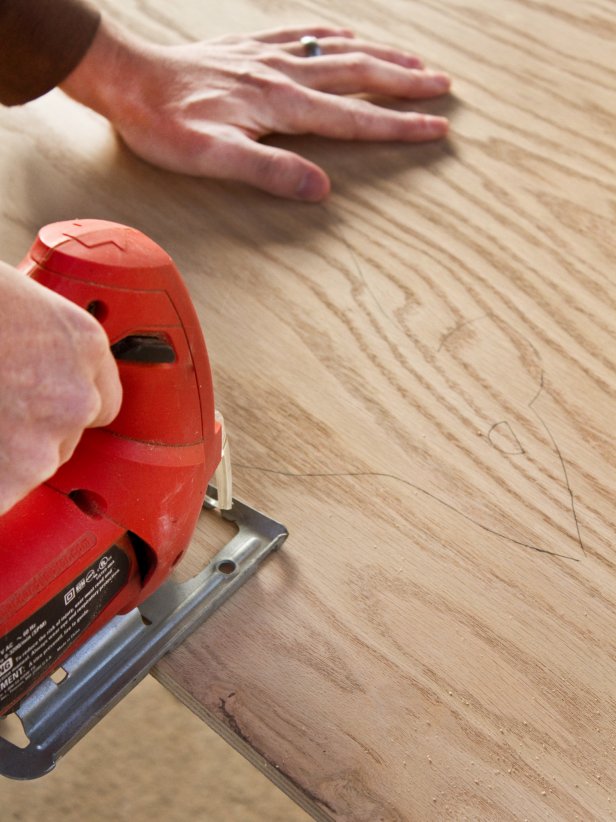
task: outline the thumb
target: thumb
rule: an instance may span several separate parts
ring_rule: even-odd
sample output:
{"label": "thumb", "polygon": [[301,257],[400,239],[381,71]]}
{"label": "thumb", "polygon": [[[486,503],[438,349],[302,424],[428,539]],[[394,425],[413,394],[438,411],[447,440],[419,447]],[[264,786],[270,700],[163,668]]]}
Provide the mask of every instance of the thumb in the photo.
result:
{"label": "thumb", "polygon": [[205,154],[202,172],[204,175],[241,181],[280,197],[313,202],[317,202],[326,197],[330,189],[329,178],[319,166],[290,151],[257,142],[243,136],[238,139],[217,141],[213,147]]}

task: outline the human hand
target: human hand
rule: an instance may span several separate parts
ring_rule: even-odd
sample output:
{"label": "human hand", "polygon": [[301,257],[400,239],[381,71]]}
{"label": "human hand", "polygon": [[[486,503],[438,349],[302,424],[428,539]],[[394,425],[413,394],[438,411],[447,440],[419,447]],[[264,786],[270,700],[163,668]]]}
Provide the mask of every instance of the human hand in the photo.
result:
{"label": "human hand", "polygon": [[107,117],[130,148],[138,155],[159,166],[176,172],[244,181],[279,196],[311,201],[321,200],[329,191],[329,179],[320,167],[294,153],[258,142],[266,134],[313,134],[341,139],[423,141],[444,137],[449,123],[442,117],[386,109],[351,95],[366,93],[409,99],[428,98],[447,93],[451,82],[446,74],[425,70],[419,58],[391,48],[355,39],[351,31],[329,27],[314,27],[308,32],[319,38],[322,55],[308,59],[299,39],[308,29],[281,29],[242,36],[230,36],[186,45],[162,46],[141,41],[105,19],[87,55],[61,86],[68,94]]}
{"label": "human hand", "polygon": [[36,486],[53,475],[59,466],[71,456],[84,428],[108,424],[120,410],[121,388],[116,364],[110,351],[108,338],[99,323],[87,312],[8,265],[0,263],[0,514],[4,513]]}

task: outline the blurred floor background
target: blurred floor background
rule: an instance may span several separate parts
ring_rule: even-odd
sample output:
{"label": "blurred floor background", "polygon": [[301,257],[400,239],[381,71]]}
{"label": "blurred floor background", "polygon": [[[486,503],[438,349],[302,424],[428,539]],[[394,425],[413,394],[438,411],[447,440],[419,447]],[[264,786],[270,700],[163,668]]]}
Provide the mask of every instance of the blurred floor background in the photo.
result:
{"label": "blurred floor background", "polygon": [[212,822],[308,822],[310,817],[151,677],[147,678],[74,748],[63,758],[52,773],[34,782],[16,782],[0,778],[0,822],[39,822],[44,819],[50,822],[143,822],[185,822],[189,820]]}

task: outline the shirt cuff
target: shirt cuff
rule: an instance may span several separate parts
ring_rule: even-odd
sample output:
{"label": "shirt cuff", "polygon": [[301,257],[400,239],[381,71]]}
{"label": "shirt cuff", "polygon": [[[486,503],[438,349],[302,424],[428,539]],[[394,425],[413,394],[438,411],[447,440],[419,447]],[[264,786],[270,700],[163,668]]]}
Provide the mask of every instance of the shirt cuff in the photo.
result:
{"label": "shirt cuff", "polygon": [[99,27],[101,15],[97,8],[84,0],[0,0],[0,102],[7,106],[23,104],[44,94],[62,82],[78,64],[89,48]]}

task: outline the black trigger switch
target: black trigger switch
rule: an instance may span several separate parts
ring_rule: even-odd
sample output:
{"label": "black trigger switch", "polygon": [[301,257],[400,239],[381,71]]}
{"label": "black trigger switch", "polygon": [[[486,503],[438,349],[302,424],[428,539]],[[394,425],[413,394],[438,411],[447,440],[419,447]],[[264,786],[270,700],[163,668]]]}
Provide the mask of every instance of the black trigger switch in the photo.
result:
{"label": "black trigger switch", "polygon": [[131,335],[122,339],[111,346],[112,353],[116,360],[122,361],[154,364],[173,363],[176,358],[174,349],[166,339],[153,335]]}

